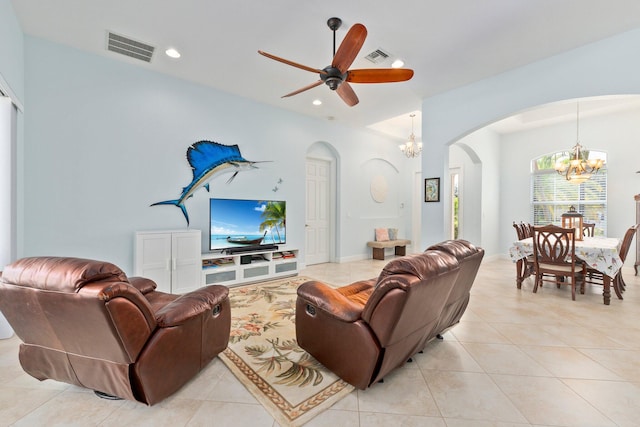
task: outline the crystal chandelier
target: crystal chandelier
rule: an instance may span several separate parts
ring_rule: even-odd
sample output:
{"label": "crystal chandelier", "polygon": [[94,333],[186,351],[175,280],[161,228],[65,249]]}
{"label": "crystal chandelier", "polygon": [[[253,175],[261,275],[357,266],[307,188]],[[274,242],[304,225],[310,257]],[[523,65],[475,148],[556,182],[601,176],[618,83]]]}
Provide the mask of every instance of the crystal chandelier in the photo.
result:
{"label": "crystal chandelier", "polygon": [[571,149],[572,154],[571,157],[562,158],[556,162],[555,169],[559,174],[565,176],[566,180],[572,183],[580,184],[590,179],[592,174],[597,173],[600,168],[604,165],[604,159],[589,159],[584,153],[583,147],[579,144],[579,103],[577,106],[577,120],[576,145]]}
{"label": "crystal chandelier", "polygon": [[421,153],[423,144],[420,142],[416,143],[415,139],[414,130],[414,120],[415,114],[411,114],[410,116],[412,119],[412,130],[407,142],[403,144],[399,145],[400,150],[409,158],[413,158],[418,156]]}

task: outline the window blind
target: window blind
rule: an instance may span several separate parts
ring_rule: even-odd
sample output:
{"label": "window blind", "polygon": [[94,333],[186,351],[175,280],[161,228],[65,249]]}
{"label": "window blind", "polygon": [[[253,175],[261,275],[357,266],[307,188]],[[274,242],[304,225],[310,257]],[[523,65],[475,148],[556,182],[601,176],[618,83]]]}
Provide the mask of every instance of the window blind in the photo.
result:
{"label": "window blind", "polygon": [[579,185],[566,180],[565,175],[560,175],[552,169],[534,170],[531,176],[531,192],[530,196],[531,204],[530,218],[535,226],[539,226],[551,224],[561,225],[561,215],[569,210],[569,206],[574,206],[578,212],[584,215],[584,222],[596,224],[596,235],[607,236],[607,170],[604,166],[598,173],[592,175],[590,179]]}

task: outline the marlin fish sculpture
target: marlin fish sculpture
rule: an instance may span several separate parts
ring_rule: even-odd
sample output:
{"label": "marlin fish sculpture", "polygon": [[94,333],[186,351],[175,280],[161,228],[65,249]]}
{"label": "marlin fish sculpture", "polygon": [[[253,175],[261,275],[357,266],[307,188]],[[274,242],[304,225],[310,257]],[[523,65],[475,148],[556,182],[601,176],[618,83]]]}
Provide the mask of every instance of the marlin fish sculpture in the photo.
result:
{"label": "marlin fish sculpture", "polygon": [[180,208],[189,226],[189,217],[184,202],[191,197],[197,189],[203,187],[209,192],[209,181],[216,176],[225,173],[232,173],[232,175],[227,181],[228,184],[235,178],[240,171],[247,170],[257,169],[255,164],[260,162],[249,161],[243,158],[240,152],[238,145],[225,145],[212,141],[203,140],[195,143],[190,146],[187,151],[187,159],[192,169],[193,175],[193,180],[183,189],[179,199],[173,200],[168,200],[155,203],[150,206],[167,205],[173,205]]}

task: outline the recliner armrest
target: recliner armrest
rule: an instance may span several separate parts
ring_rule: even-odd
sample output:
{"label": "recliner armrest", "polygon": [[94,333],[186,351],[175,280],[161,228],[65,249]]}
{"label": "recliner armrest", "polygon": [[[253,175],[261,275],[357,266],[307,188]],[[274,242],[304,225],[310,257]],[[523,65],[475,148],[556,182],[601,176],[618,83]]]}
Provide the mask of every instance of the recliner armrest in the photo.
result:
{"label": "recliner armrest", "polygon": [[319,309],[325,312],[332,317],[345,322],[354,322],[361,318],[362,306],[354,302],[333,288],[324,283],[317,281],[309,281],[301,285],[297,290],[298,296]]}
{"label": "recliner armrest", "polygon": [[229,291],[227,287],[218,285],[211,285],[182,295],[156,312],[156,320],[159,327],[169,327],[182,325],[191,319],[207,311],[212,311],[213,316],[219,315],[220,305],[228,296]]}
{"label": "recliner armrest", "polygon": [[147,278],[134,276],[128,278],[130,284],[140,291],[143,295],[156,289],[156,283],[152,280]]}

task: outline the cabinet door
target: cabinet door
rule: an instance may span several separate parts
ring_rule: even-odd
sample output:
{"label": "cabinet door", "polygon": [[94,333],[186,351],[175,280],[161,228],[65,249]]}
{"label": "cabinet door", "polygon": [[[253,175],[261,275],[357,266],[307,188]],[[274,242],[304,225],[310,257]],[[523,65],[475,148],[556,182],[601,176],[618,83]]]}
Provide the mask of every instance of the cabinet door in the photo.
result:
{"label": "cabinet door", "polygon": [[145,277],[154,281],[157,285],[156,290],[169,293],[171,292],[172,266],[171,267],[172,249],[172,239],[170,233],[147,233],[136,235],[136,246],[135,275]]}
{"label": "cabinet door", "polygon": [[182,294],[191,291],[200,287],[202,279],[201,235],[200,231],[190,231],[182,233],[173,233],[172,236],[172,293],[177,294]]}

